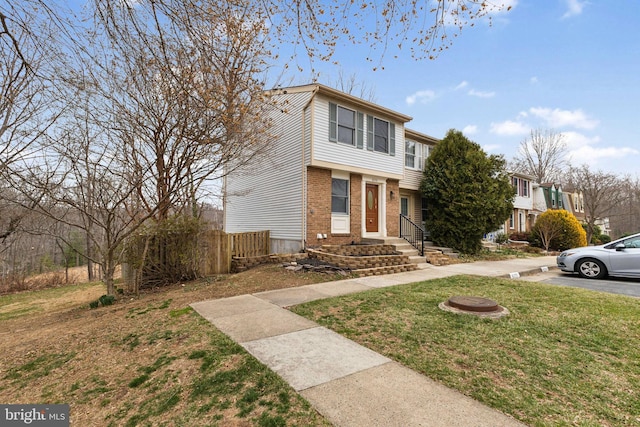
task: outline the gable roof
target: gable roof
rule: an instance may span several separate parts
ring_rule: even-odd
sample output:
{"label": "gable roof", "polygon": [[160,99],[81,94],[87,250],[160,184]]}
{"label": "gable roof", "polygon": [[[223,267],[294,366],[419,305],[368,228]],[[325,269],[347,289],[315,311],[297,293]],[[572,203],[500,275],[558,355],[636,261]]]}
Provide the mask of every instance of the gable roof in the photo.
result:
{"label": "gable roof", "polygon": [[346,93],[318,83],[282,88],[277,88],[265,92],[270,95],[306,92],[312,92],[314,97],[316,93],[322,95],[334,100],[344,102],[386,117],[392,118],[399,122],[405,123],[411,121],[412,117],[387,108]]}

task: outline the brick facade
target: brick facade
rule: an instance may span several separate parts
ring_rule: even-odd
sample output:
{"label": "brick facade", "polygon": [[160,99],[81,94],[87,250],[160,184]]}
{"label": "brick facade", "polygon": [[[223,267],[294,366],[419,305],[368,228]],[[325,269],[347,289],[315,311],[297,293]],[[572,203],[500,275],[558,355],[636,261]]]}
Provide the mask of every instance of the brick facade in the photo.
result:
{"label": "brick facade", "polygon": [[[350,212],[350,234],[331,234],[331,197],[332,177],[331,170],[312,167],[307,167],[307,222],[306,247],[318,247],[322,245],[336,245],[356,243],[361,242],[362,218],[362,175],[350,173],[350,192],[349,196]],[[399,236],[399,221],[400,203],[399,180],[388,180],[385,195],[387,213],[386,218],[388,236]],[[318,234],[327,234],[327,239],[317,239]],[[391,192],[395,193],[392,201]]]}
{"label": "brick facade", "polygon": [[[390,237],[399,237],[399,227],[400,201],[399,180],[387,180],[386,207],[386,214],[387,236]],[[391,195],[392,191],[394,195],[391,201]]]}

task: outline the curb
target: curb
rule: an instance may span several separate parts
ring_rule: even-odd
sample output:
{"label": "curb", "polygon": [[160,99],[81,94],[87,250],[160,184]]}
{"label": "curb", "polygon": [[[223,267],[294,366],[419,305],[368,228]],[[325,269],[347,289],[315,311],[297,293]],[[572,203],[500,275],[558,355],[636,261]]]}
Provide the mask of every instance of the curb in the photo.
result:
{"label": "curb", "polygon": [[501,278],[505,278],[516,279],[523,276],[528,276],[537,274],[542,272],[542,273],[556,270],[560,269],[556,266],[543,266],[537,268],[523,271],[519,272],[514,272],[498,276],[497,277]]}

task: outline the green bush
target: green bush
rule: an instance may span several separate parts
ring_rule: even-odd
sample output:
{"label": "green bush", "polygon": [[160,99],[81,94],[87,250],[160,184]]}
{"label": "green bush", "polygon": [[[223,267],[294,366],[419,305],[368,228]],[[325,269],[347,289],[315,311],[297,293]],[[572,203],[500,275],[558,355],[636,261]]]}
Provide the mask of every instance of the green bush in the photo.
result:
{"label": "green bush", "polygon": [[111,295],[102,295],[99,299],[100,304],[103,306],[109,306],[114,304],[115,300],[115,296]]}
{"label": "green bush", "polygon": [[501,233],[497,233],[495,237],[495,243],[502,244],[506,243],[508,240],[507,234],[499,232]]}
{"label": "green bush", "polygon": [[107,295],[105,294],[98,298],[98,300],[93,301],[89,303],[90,310],[91,309],[95,309],[99,307],[100,305],[105,306],[109,306],[114,304],[115,302],[115,296],[111,295]]}

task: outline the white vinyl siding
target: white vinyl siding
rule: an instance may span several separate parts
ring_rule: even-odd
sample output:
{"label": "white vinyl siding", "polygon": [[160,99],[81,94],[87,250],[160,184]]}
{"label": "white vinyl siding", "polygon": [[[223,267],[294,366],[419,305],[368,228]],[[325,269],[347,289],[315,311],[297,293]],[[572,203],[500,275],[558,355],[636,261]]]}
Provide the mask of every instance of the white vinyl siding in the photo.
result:
{"label": "white vinyl siding", "polygon": [[302,135],[303,121],[306,129],[310,127],[309,119],[303,120],[303,108],[310,98],[311,92],[278,95],[278,101],[287,102],[287,113],[283,114],[279,109],[274,112],[274,127],[268,132],[274,137],[266,153],[258,157],[250,164],[231,172],[226,179],[225,222],[225,232],[236,232],[270,230],[271,238],[302,242],[303,200],[304,172],[302,145]]}
{"label": "white vinyl siding", "polygon": [[423,177],[423,170],[426,158],[428,157],[433,147],[429,145],[407,140],[406,139],[405,146],[413,144],[415,148],[414,164],[415,166],[413,167],[406,165],[406,160],[407,156],[405,154],[405,165],[404,178],[400,182],[400,187],[414,190],[418,190]]}
{"label": "white vinyl siding", "polygon": [[[340,164],[348,168],[363,170],[372,175],[380,173],[402,176],[404,168],[404,126],[400,123],[389,122],[389,128],[393,128],[395,151],[394,155],[377,152],[342,143],[332,142],[330,136],[330,104],[336,105],[327,99],[318,95],[312,104],[313,108],[313,150],[311,164],[315,161],[329,163],[337,168]],[[367,124],[368,119],[363,121],[365,136],[368,130]],[[372,117],[365,111],[359,111],[368,117]],[[391,137],[389,142],[391,150],[392,143]],[[344,108],[350,108],[346,104]],[[358,111],[355,107],[353,111]]]}

